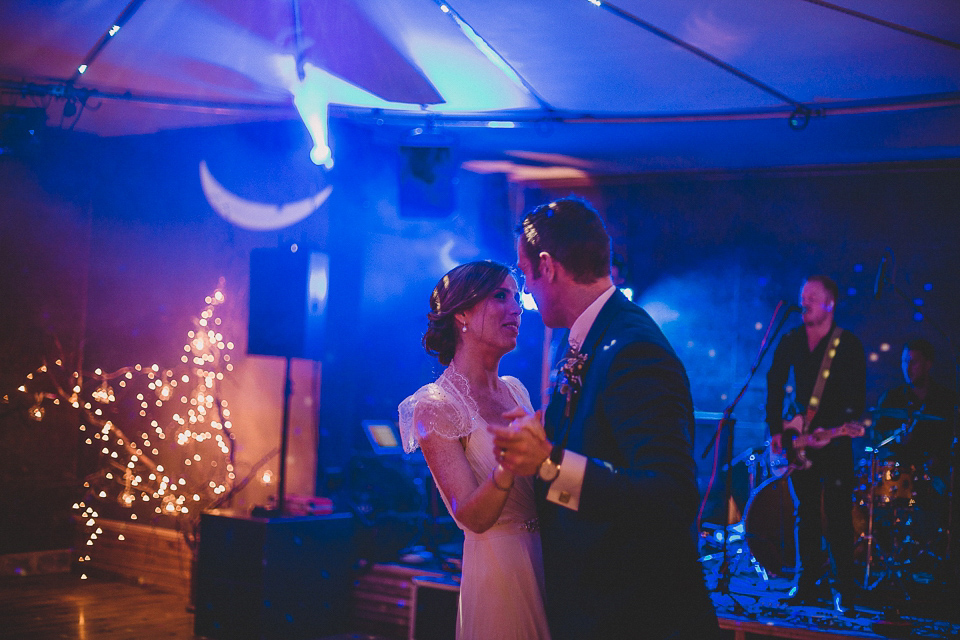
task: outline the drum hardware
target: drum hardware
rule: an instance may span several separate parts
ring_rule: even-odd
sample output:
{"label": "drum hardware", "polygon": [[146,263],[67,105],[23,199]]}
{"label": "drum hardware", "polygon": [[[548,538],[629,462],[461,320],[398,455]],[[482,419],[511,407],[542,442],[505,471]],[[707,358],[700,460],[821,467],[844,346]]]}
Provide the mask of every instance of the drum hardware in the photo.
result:
{"label": "drum hardware", "polygon": [[[748,472],[748,492],[752,492],[756,484],[756,480],[758,476],[758,469],[762,462],[761,456],[766,452],[769,445],[769,441],[765,441],[762,446],[756,447],[754,446],[748,447],[731,460],[729,466],[735,466],[740,463],[743,462]],[[728,465],[724,465],[721,470],[726,471]]]}
{"label": "drum hardware", "polygon": [[[867,545],[866,556],[866,564],[863,585],[865,589],[871,589],[870,582],[871,568],[874,557],[874,548],[875,544],[874,537],[875,507],[877,499],[876,482],[878,475],[878,454],[880,449],[894,440],[907,430],[909,424],[905,424],[875,446],[867,446],[864,452],[869,454],[869,472],[867,480],[867,506],[868,510],[866,538]],[[897,493],[900,489],[900,484],[892,487],[890,493]],[[887,470],[890,478],[894,481],[894,474],[891,470]],[[901,475],[896,473],[896,482],[900,479]],[[872,415],[877,416],[877,410],[873,410]],[[889,495],[885,495],[886,498],[890,501]]]}
{"label": "drum hardware", "polygon": [[874,557],[874,531],[876,494],[875,488],[878,464],[877,455],[880,447],[868,447],[864,451],[870,455],[869,470],[866,487],[867,493],[866,501],[868,513],[866,531],[862,539],[866,541],[866,564],[864,577],[863,588],[870,591],[875,585],[870,584],[871,569]]}
{"label": "drum hardware", "polygon": [[[898,438],[913,426],[912,421],[903,424],[875,445],[864,447],[869,457],[869,470],[857,491],[860,495],[855,508],[866,509],[865,533],[861,533],[860,542],[866,542],[866,562],[863,585],[865,590],[881,595],[888,602],[910,602],[914,593],[935,591],[943,559],[934,551],[935,539],[942,531],[936,533],[936,515],[917,503],[917,491],[925,485],[926,469],[918,469],[892,461],[880,462],[878,458],[881,449]],[[900,417],[901,413],[914,419],[926,419],[925,414],[885,411],[891,417]],[[877,524],[882,522],[885,535],[882,540],[877,538]],[[874,410],[874,415],[880,415],[879,410]]]}
{"label": "drum hardware", "polygon": [[715,525],[706,522],[701,533],[702,550],[707,551],[700,556],[701,564],[723,559],[722,546],[725,535],[728,543],[729,566],[731,573],[740,575],[744,570],[744,562],[749,563],[747,570],[755,572],[765,581],[769,579],[765,571],[759,565],[747,547],[745,538],[744,520],[727,526]]}
{"label": "drum hardware", "polygon": [[[732,558],[727,569],[732,573],[741,574],[744,570],[754,573],[766,583],[769,583],[770,577],[769,573],[757,560],[748,547],[746,536],[746,506],[738,521],[724,527],[705,523],[701,535],[704,542],[721,547],[725,537],[730,547],[727,553]],[[760,446],[749,446],[731,459],[730,463],[722,466],[720,471],[726,471],[728,466],[734,467],[742,462],[747,471],[747,496],[753,495],[758,482],[766,479],[770,474],[767,456],[770,443],[768,439]],[[701,562],[707,562],[719,558],[723,554],[709,551],[700,557]]]}
{"label": "drum hardware", "polygon": [[[719,443],[724,429],[726,429],[726,450],[724,498],[724,506],[728,509],[732,498],[732,489],[733,465],[732,458],[734,438],[734,428],[735,420],[732,415],[737,399],[723,413],[710,444],[703,452],[702,457],[705,457],[712,448]],[[729,547],[730,537],[729,516],[725,527],[721,527],[721,547],[722,553],[717,578],[717,591],[724,595],[731,595],[729,590],[730,574],[730,559]],[[734,599],[735,604],[740,607],[739,603]]]}

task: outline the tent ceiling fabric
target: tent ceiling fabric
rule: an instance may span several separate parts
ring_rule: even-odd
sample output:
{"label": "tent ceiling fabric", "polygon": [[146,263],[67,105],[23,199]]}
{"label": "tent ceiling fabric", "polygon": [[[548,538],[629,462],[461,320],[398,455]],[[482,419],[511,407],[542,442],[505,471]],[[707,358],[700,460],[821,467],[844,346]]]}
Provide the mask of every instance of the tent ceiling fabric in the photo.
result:
{"label": "tent ceiling fabric", "polygon": [[[619,0],[606,9],[586,0],[450,0],[299,0],[301,66],[331,104],[342,105],[354,118],[380,108],[395,117],[436,114],[439,125],[454,126],[465,117],[553,122],[551,142],[532,137],[533,150],[562,151],[569,147],[603,154],[598,142],[611,139],[615,149],[645,135],[651,122],[668,123],[679,153],[696,152],[698,136],[714,137],[714,130],[764,129],[743,124],[773,117],[785,120],[798,103],[824,121],[886,113],[885,126],[917,131],[917,139],[905,141],[904,150],[925,144],[926,157],[956,156],[960,143],[960,7],[954,0],[836,0],[835,5],[819,0]],[[48,106],[48,123],[104,135],[139,134],[174,128],[297,117],[291,93],[297,84],[298,39],[290,0],[37,0],[0,5],[0,91],[3,105]],[[100,38],[129,6],[135,11],[72,86],[66,83]],[[84,89],[97,90],[73,119],[63,116],[64,96],[85,97]],[[925,126],[941,126],[939,142],[931,143]],[[705,58],[712,58],[741,72],[742,78]],[[879,138],[858,143],[863,147],[887,145]],[[688,48],[658,35],[657,30],[672,36]],[[867,117],[851,124],[866,131]]]}
{"label": "tent ceiling fabric", "polygon": [[[656,3],[649,0],[617,0],[617,6],[758,79],[798,101],[813,106],[820,103],[893,98],[956,91],[960,77],[960,51],[803,1],[735,0],[676,0]],[[586,1],[573,2],[563,11],[545,11],[535,3],[505,3],[501,11],[490,11],[486,0],[460,0],[458,10],[479,33],[493,33],[495,48],[509,60],[516,60],[520,71],[551,105],[565,111],[632,113],[709,112],[783,106],[782,102],[670,42]],[[955,18],[931,25],[926,16],[898,16],[920,26],[933,27],[933,33],[960,43],[960,25]],[[847,2],[851,6],[878,4]],[[548,56],[536,56],[537,51],[550,52]],[[923,2],[910,5],[923,10]]]}

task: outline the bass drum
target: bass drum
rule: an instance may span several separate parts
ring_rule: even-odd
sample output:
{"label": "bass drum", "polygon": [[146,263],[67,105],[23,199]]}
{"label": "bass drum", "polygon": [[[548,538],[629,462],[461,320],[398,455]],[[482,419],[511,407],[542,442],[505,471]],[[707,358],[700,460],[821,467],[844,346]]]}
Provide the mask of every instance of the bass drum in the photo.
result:
{"label": "bass drum", "polygon": [[786,475],[781,477],[771,477],[756,488],[750,496],[745,509],[745,535],[748,547],[752,555],[768,574],[776,577],[794,575],[798,564],[795,527],[797,502],[790,478]]}

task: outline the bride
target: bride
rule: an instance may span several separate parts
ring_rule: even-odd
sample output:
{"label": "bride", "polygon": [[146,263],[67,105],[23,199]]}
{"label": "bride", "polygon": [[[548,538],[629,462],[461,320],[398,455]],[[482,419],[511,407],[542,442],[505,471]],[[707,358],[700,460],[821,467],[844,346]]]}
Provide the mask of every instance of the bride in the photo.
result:
{"label": "bride", "polygon": [[541,551],[531,477],[515,477],[496,462],[491,434],[485,428],[488,423],[503,423],[502,414],[520,406],[533,413],[529,394],[517,378],[497,374],[501,357],[516,347],[521,313],[517,282],[507,266],[483,260],[462,265],[446,273],[431,293],[428,327],[423,339],[425,350],[447,367],[440,377],[404,400],[399,407],[401,436],[407,453],[420,447],[448,510],[465,534],[457,634],[458,640],[501,638],[531,639],[550,638],[543,604],[544,584]]}

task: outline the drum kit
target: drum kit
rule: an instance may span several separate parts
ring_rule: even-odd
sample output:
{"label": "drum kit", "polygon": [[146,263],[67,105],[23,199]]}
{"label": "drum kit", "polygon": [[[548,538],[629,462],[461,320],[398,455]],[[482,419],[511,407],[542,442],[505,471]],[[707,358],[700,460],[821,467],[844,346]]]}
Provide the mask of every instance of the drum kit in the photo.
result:
{"label": "drum kit", "polygon": [[[872,429],[864,439],[863,454],[856,469],[855,493],[852,500],[853,522],[856,535],[855,557],[864,574],[863,587],[867,590],[880,590],[908,600],[916,596],[918,590],[936,588],[937,573],[943,562],[946,541],[937,501],[927,498],[934,494],[929,469],[902,464],[894,459],[891,445],[901,439],[918,420],[943,421],[942,417],[897,409],[871,409],[873,420],[883,418],[886,424],[896,421],[901,426],[888,432]],[[782,459],[772,455],[766,442],[766,455],[758,455],[758,449],[749,450],[737,458],[749,464],[750,492],[741,523],[731,526],[741,530],[754,569],[766,580],[769,576],[790,578],[796,573],[798,562],[795,534],[796,498]]]}
{"label": "drum kit", "polygon": [[893,419],[900,423],[899,427],[881,435],[877,442],[866,446],[858,470],[859,482],[855,490],[853,520],[858,539],[854,557],[864,565],[864,588],[869,590],[883,589],[908,600],[937,585],[938,573],[943,566],[947,542],[944,529],[943,509],[945,502],[939,499],[934,479],[926,463],[918,467],[886,457],[887,448],[902,438],[919,421],[943,421],[943,417],[898,409],[873,409],[874,418]]}

